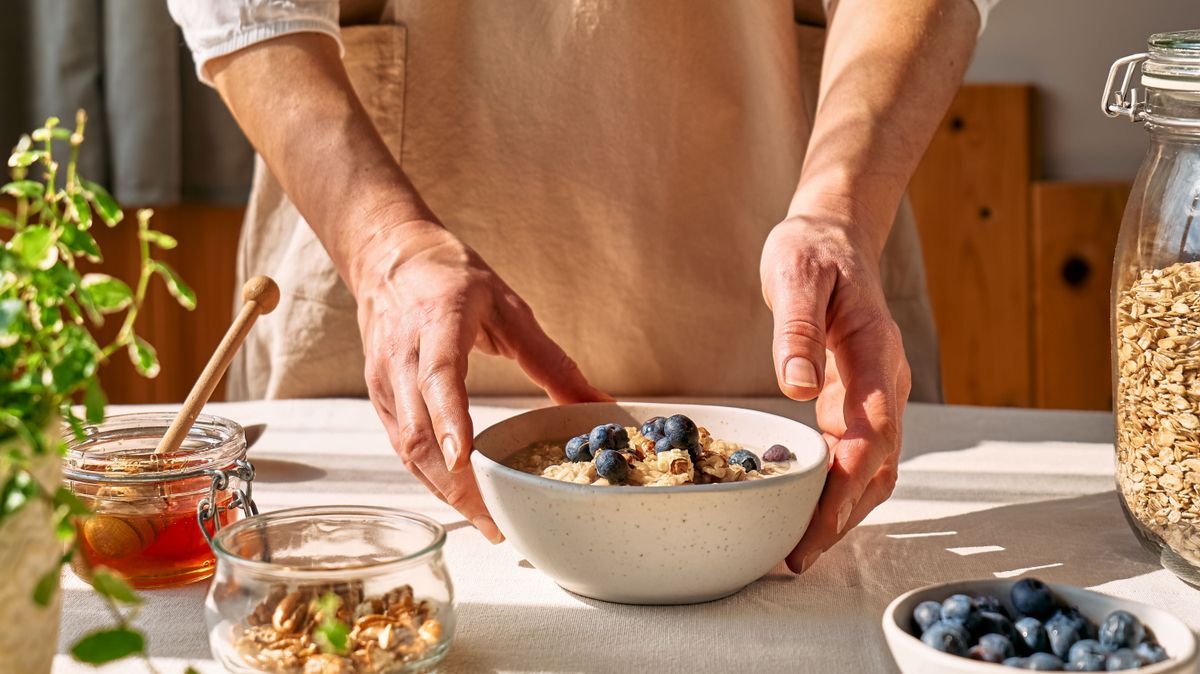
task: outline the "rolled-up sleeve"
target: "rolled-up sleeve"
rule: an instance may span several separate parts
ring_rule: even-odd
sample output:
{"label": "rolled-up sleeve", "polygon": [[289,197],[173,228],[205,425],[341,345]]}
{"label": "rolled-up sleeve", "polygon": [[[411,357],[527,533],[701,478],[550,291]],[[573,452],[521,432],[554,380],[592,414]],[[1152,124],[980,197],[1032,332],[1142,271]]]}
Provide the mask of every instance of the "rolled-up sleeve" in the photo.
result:
{"label": "rolled-up sleeve", "polygon": [[338,21],[339,11],[337,0],[167,0],[170,14],[182,30],[187,44],[193,55],[198,77],[202,82],[211,85],[204,69],[209,60],[282,35],[304,32],[325,33],[338,41],[339,48],[343,49]]}

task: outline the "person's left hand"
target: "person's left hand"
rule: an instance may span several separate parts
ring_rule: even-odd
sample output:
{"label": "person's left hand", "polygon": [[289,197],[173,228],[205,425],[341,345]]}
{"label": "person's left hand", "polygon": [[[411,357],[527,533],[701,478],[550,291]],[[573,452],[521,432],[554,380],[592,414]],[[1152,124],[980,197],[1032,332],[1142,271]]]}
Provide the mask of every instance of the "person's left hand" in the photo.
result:
{"label": "person's left hand", "polygon": [[788,567],[799,574],[811,567],[817,558],[891,494],[896,482],[903,412],[912,382],[898,327],[892,319],[882,291],[876,246],[847,217],[794,215],[775,227],[765,243],[760,268],[764,297],[774,316],[773,357],[780,391],[794,400],[817,400],[817,422],[832,451],[832,463],[821,499],[806,534],[787,559]]}

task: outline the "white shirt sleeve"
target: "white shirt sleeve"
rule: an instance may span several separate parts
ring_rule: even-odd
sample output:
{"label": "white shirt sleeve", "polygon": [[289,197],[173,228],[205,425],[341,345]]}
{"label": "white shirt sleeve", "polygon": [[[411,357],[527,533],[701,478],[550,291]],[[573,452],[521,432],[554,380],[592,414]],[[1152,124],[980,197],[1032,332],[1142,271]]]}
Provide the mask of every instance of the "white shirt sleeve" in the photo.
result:
{"label": "white shirt sleeve", "polygon": [[344,53],[340,33],[338,0],[168,0],[168,9],[175,22],[181,27],[187,44],[192,52],[199,79],[206,84],[213,84],[205,75],[204,67],[209,60],[285,34],[304,32],[315,32],[329,35],[335,39]]}

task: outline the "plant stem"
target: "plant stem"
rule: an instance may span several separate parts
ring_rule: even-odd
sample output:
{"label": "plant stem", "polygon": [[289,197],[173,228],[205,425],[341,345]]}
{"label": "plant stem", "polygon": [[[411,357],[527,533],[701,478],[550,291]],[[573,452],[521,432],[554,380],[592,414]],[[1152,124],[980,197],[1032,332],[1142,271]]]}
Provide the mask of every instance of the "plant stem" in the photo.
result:
{"label": "plant stem", "polygon": [[114,341],[102,350],[102,356],[105,360],[118,349],[130,343],[133,332],[133,326],[136,320],[147,290],[149,280],[153,272],[150,263],[150,257],[149,242],[143,234],[148,228],[148,216],[143,216],[143,212],[138,213],[138,237],[141,262],[141,270],[135,293],[135,297],[129,309]]}

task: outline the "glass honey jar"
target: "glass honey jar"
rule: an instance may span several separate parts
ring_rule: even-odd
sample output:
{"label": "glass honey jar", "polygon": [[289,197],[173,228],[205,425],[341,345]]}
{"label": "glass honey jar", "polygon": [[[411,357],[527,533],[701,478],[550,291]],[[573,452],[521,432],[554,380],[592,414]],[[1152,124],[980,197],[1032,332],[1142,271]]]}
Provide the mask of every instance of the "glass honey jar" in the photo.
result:
{"label": "glass honey jar", "polygon": [[150,412],[111,416],[98,426],[85,427],[85,438],[69,442],[64,468],[64,484],[94,512],[76,523],[80,552],[73,557],[73,568],[81,577],[88,578],[93,568],[104,567],[122,574],[135,588],[173,587],[205,579],[214,573],[215,560],[207,539],[223,525],[233,523],[239,510],[251,515],[255,512],[250,493],[254,470],[247,459],[244,429],[232,420],[200,414],[177,451],[159,455],[154,451],[175,416],[169,413]]}

